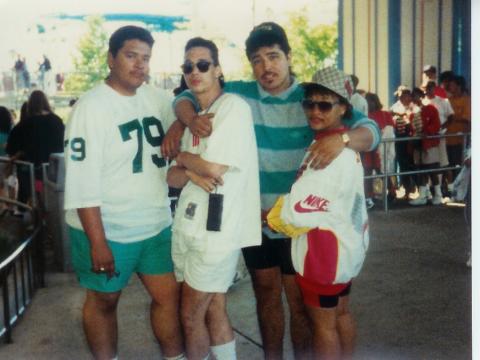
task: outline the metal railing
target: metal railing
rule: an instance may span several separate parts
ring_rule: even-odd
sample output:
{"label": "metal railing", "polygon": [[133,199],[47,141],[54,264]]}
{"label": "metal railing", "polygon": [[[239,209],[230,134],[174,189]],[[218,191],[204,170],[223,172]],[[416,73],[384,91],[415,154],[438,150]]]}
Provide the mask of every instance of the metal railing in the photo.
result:
{"label": "metal railing", "polygon": [[[388,213],[388,200],[387,202],[388,194],[388,180],[390,177],[394,177],[406,175],[413,175],[435,173],[452,170],[459,170],[460,166],[451,166],[443,167],[439,166],[438,168],[423,170],[418,169],[410,171],[401,171],[391,172],[385,171],[385,173],[365,176],[364,179],[371,179],[382,178],[382,195],[384,206],[384,211]],[[465,152],[467,141],[471,135],[470,133],[457,133],[455,134],[446,134],[421,137],[406,137],[396,138],[382,139],[379,145],[382,149],[383,161],[383,168],[387,170],[387,158],[386,154],[387,150],[387,144],[392,143],[403,142],[418,141],[424,139],[439,139],[453,137],[463,137],[463,152]]]}
{"label": "metal railing", "polygon": [[24,312],[34,296],[36,289],[45,286],[44,274],[43,237],[43,229],[36,209],[24,204],[15,201],[0,197],[0,201],[12,205],[22,208],[29,213],[33,221],[27,238],[22,240],[11,249],[9,254],[3,259],[0,258],[0,287],[2,290],[3,323],[0,323],[0,338],[3,337],[6,343],[12,343],[12,328]]}
{"label": "metal railing", "polygon": [[[31,206],[5,197],[0,197],[0,204],[7,204],[7,208],[15,208],[23,210],[22,220],[30,219],[26,222],[14,217],[6,209],[0,216],[0,220],[7,216],[11,225],[16,218],[17,226],[22,227],[17,240],[13,234],[9,240],[7,231],[2,239],[4,252],[0,258],[0,268],[1,308],[4,312],[0,318],[0,337],[8,343],[12,342],[12,328],[26,310],[38,288],[45,286],[45,264],[43,246],[44,229],[38,205],[38,201],[35,191],[34,165],[28,162],[16,161],[12,164],[17,168],[24,167],[29,177],[30,198]],[[10,162],[8,158],[0,157],[0,162],[5,163]]]}

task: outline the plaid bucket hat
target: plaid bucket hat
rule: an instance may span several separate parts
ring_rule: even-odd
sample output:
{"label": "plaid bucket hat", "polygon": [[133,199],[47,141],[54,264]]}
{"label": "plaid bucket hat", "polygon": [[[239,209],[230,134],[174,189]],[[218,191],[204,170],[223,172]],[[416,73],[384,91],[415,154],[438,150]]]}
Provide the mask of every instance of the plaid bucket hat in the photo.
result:
{"label": "plaid bucket hat", "polygon": [[319,85],[331,91],[350,102],[351,95],[353,94],[353,85],[351,77],[340,70],[333,66],[331,66],[319,70],[314,74],[310,83],[303,84],[306,86]]}

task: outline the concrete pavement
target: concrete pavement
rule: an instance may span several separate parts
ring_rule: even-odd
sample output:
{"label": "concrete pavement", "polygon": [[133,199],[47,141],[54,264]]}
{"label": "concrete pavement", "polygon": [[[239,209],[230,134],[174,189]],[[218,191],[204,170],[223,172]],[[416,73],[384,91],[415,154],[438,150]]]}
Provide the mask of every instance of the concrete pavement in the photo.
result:
{"label": "concrete pavement", "polygon": [[[465,266],[467,232],[463,218],[463,208],[442,206],[438,207],[428,206],[413,208],[399,205],[387,214],[377,210],[370,212],[371,240],[369,252],[363,270],[354,283],[351,295],[352,308],[358,325],[358,343],[355,359],[471,359],[471,271]],[[47,287],[39,290],[23,318],[13,331],[14,344],[0,344],[0,359],[90,359],[81,329],[81,309],[84,293],[77,285],[74,275],[50,272],[47,276]],[[159,359],[160,354],[150,329],[148,314],[149,306],[148,298],[139,281],[135,278],[124,292],[119,307],[119,359]],[[251,360],[262,359],[261,341],[256,320],[255,301],[248,277],[235,285],[230,291],[228,309],[236,333],[238,358]],[[293,359],[290,342],[285,340],[285,359]]]}

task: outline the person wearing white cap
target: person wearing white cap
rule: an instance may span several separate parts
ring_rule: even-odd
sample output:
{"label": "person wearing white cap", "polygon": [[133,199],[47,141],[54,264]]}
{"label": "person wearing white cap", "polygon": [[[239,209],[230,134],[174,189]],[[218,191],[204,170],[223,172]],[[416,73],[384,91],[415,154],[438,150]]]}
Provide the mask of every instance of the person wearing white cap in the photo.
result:
{"label": "person wearing white cap", "polygon": [[442,87],[437,84],[437,70],[435,66],[431,65],[426,65],[423,67],[422,86],[422,90],[426,91],[426,89],[428,82],[432,81],[436,84],[435,87],[435,96],[445,99],[449,98],[448,97],[446,90]]}
{"label": "person wearing white cap", "polygon": [[[327,167],[317,170],[310,168],[305,161],[300,168],[296,180],[288,194],[279,198],[267,217],[269,226],[275,230],[285,234],[292,238],[291,256],[296,276],[313,329],[313,358],[330,359],[350,358],[354,350],[355,330],[353,318],[348,305],[348,301],[353,278],[357,276],[362,266],[369,243],[368,222],[363,183],[363,167],[358,153],[351,149],[345,147],[338,157],[333,160]],[[333,67],[329,67],[318,71],[313,77],[312,82],[304,84],[305,98],[302,103],[309,125],[315,132],[315,141],[331,134],[345,134],[346,130],[341,119],[349,115],[352,107],[349,101],[348,84],[349,80],[343,72]]]}

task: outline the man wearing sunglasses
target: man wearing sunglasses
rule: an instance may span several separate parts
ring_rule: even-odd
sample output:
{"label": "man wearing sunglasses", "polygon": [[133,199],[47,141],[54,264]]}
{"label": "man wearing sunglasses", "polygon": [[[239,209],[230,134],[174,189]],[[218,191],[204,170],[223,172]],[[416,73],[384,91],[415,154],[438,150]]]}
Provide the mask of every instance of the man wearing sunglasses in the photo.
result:
{"label": "man wearing sunglasses", "polygon": [[175,280],[171,255],[171,214],[166,181],[167,166],[165,159],[160,157],[160,147],[164,134],[174,119],[169,94],[144,84],[149,72],[149,64],[154,40],[147,30],[134,26],[125,26],[114,32],[109,41],[108,62],[110,73],[106,80],[82,96],[73,108],[67,127],[65,140],[66,179],[65,198],[66,220],[68,224],[72,249],[72,261],[80,285],[86,289],[86,297],[83,308],[83,325],[89,347],[95,359],[117,359],[117,307],[122,289],[126,287],[132,274],[136,272],[152,299],[150,310],[151,325],[165,359],[183,359],[183,344],[178,313],[179,287]]}
{"label": "man wearing sunglasses", "polygon": [[257,151],[251,109],[238,95],[223,93],[222,71],[218,61],[218,50],[214,42],[200,38],[193,38],[186,43],[183,69],[184,79],[199,106],[200,113],[214,113],[211,136],[200,138],[187,129],[183,135],[181,149],[168,173],[167,183],[174,188],[183,188],[178,201],[173,227],[172,254],[177,281],[181,282],[181,318],[185,336],[188,359],[208,359],[212,351],[214,359],[223,360],[236,359],[234,335],[226,311],[226,293],[233,281],[242,247],[260,244],[261,229],[260,212],[260,198]]}
{"label": "man wearing sunglasses", "polygon": [[[284,30],[276,23],[268,22],[255,26],[246,41],[246,52],[256,81],[242,81],[226,82],[224,91],[239,94],[249,104],[252,111],[259,153],[260,184],[262,217],[272,206],[279,195],[288,193],[296,175],[306,149],[313,140],[313,131],[309,128],[301,103],[304,97],[303,90],[290,71],[291,58],[290,47]],[[283,355],[284,313],[281,294],[285,292],[291,316],[290,321],[290,331],[296,359],[308,356],[310,339],[308,322],[299,289],[295,281],[295,275],[290,256],[290,239],[280,237],[265,226],[261,245],[242,249],[246,264],[249,269],[257,302],[257,312],[266,359],[280,359]],[[336,134],[326,137],[310,146],[307,162],[313,168],[324,167],[337,157],[346,146],[358,151],[366,151],[376,148],[380,139],[380,132],[376,123],[355,111],[353,118],[342,121],[350,130],[342,135]],[[199,116],[195,113],[191,94],[185,92],[176,99],[176,113],[180,121],[173,124],[162,145],[162,152],[166,157],[175,154],[184,127],[186,126],[199,137],[207,136],[211,133],[210,114]]]}

